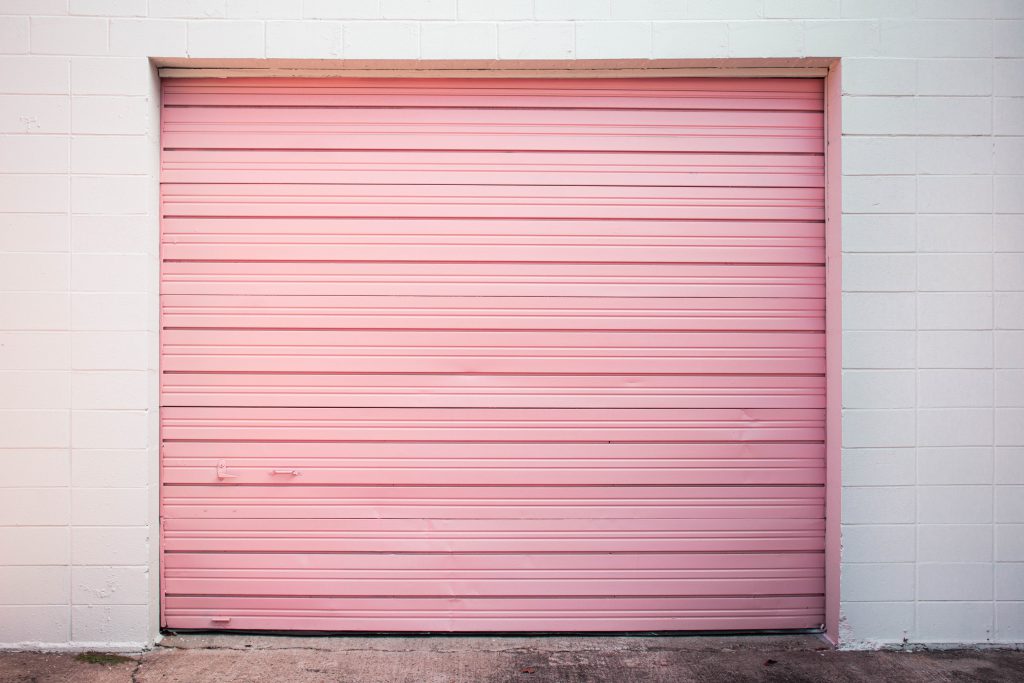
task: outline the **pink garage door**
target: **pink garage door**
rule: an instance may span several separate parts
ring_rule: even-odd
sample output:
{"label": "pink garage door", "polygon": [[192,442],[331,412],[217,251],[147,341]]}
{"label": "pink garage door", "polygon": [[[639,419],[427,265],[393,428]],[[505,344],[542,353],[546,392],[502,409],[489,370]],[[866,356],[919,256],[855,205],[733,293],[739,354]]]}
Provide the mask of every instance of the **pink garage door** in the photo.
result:
{"label": "pink garage door", "polygon": [[162,480],[164,624],[173,628],[423,631],[696,630],[813,628],[824,621],[824,361],[823,94],[819,79],[628,79],[624,80],[461,80],[259,79],[166,81],[162,109]]}

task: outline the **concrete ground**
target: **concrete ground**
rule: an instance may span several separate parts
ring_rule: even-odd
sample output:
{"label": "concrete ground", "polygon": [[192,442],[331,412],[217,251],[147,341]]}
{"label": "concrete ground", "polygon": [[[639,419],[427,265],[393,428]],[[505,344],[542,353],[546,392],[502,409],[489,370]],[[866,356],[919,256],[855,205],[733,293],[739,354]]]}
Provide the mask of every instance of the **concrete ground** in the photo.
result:
{"label": "concrete ground", "polygon": [[495,682],[538,683],[561,682],[629,683],[636,681],[671,682],[695,681],[856,682],[940,683],[945,681],[1024,682],[1024,650],[960,650],[905,652],[835,652],[813,636],[701,637],[566,636],[550,637],[280,637],[229,635],[168,636],[155,650],[138,655],[0,653],[0,683],[100,683],[309,682],[386,683]]}

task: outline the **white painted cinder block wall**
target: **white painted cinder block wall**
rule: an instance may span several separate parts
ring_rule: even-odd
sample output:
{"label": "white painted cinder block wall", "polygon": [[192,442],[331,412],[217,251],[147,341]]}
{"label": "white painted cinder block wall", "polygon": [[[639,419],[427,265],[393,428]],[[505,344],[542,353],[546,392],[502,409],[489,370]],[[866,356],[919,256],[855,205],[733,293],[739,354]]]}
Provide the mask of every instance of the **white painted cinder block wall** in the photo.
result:
{"label": "white painted cinder block wall", "polygon": [[1024,641],[1024,0],[147,0],[0,0],[0,580],[0,645],[35,647],[140,647],[157,639],[157,187],[158,87],[149,57],[384,59],[511,59],[843,57],[844,410],[842,636],[849,647],[894,643],[1003,643]]}

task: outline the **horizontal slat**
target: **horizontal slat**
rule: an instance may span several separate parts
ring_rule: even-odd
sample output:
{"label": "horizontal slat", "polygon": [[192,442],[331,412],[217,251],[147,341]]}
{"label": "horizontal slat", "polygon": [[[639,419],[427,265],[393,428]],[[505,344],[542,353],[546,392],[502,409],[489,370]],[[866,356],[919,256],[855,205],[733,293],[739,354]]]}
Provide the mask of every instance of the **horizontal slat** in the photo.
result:
{"label": "horizontal slat", "polygon": [[173,149],[164,151],[161,178],[166,183],[336,183],[513,185],[686,186],[823,187],[823,155],[718,153],[714,154],[653,152],[644,154],[585,152],[509,152],[434,150],[429,151],[343,150],[261,150]]}

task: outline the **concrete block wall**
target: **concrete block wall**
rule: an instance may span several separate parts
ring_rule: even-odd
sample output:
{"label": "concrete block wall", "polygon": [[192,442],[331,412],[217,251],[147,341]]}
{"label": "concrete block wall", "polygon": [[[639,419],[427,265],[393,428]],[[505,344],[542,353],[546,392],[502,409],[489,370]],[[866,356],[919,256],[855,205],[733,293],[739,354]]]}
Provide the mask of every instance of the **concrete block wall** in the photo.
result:
{"label": "concrete block wall", "polygon": [[842,636],[847,647],[913,643],[1004,643],[1024,640],[1024,0],[225,0],[0,0],[0,645],[39,647],[140,647],[157,638],[157,195],[158,83],[149,57],[343,59],[672,59],[802,57],[843,57],[844,441]]}

